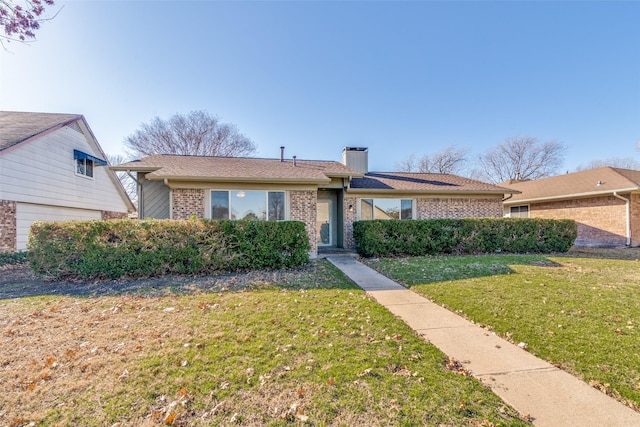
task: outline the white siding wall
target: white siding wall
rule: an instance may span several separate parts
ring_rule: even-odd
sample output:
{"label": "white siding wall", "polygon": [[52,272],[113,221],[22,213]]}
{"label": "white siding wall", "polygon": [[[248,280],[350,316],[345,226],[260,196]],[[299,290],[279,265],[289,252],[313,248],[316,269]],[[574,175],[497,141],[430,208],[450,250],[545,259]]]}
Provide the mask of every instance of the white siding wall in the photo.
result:
{"label": "white siding wall", "polygon": [[17,203],[16,207],[17,225],[17,237],[16,242],[18,251],[26,250],[28,238],[29,228],[34,221],[56,221],[101,219],[101,211],[57,207],[29,204],[21,203]]}
{"label": "white siding wall", "polygon": [[127,212],[127,207],[104,167],[94,167],[94,179],[76,175],[72,150],[76,149],[100,158],[100,154],[93,149],[83,134],[68,127],[64,127],[32,141],[20,144],[4,152],[0,152],[0,199],[37,204],[105,211]]}

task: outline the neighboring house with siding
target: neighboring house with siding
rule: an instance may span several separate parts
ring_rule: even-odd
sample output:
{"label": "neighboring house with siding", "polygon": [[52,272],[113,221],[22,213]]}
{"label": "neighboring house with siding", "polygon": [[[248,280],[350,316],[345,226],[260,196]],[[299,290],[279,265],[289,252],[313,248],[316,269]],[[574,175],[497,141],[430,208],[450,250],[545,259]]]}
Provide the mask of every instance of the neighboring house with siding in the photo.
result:
{"label": "neighboring house with siding", "polygon": [[574,219],[578,226],[578,236],[575,243],[578,246],[640,246],[640,171],[609,167],[601,167],[537,180],[505,182],[499,185],[521,192],[504,201],[504,216],[561,219]]}
{"label": "neighboring house with siding", "polygon": [[0,112],[0,252],[14,252],[26,249],[29,229],[32,222],[41,221],[103,219],[125,217],[135,209],[115,173],[107,168],[107,160],[83,115],[21,112]]}
{"label": "neighboring house with siding", "polygon": [[502,217],[502,198],[514,191],[478,181],[447,174],[381,173],[368,173],[368,149],[359,147],[346,147],[343,151],[343,162],[285,159],[282,146],[280,159],[212,157],[169,155],[155,155],[111,167],[114,171],[137,172],[139,217],[185,219],[194,216],[200,218],[225,219],[297,220],[305,223],[311,244],[311,256],[316,255],[318,247],[334,247],[353,248],[353,222],[357,220],[398,218],[403,219],[482,217]]}

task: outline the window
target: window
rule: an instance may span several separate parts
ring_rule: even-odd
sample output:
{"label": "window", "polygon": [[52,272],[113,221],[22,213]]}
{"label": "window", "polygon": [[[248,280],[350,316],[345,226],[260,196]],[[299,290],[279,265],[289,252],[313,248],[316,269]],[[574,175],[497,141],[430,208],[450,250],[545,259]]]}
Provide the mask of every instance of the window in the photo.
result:
{"label": "window", "polygon": [[76,159],[76,173],[80,175],[83,175],[89,177],[93,177],[93,171],[94,163],[92,160],[88,159]]}
{"label": "window", "polygon": [[514,206],[510,207],[510,217],[515,218],[529,218],[529,206]]}
{"label": "window", "polygon": [[413,201],[410,199],[361,199],[360,220],[383,219],[413,219]]}
{"label": "window", "polygon": [[247,191],[243,190],[235,191],[220,191],[216,190],[211,192],[211,219],[254,220],[272,220],[279,221],[285,219],[285,192],[261,191]]}
{"label": "window", "polygon": [[106,166],[107,162],[103,160],[78,150],[74,150],[75,170],[76,174],[81,175],[88,177],[94,177],[94,165]]}

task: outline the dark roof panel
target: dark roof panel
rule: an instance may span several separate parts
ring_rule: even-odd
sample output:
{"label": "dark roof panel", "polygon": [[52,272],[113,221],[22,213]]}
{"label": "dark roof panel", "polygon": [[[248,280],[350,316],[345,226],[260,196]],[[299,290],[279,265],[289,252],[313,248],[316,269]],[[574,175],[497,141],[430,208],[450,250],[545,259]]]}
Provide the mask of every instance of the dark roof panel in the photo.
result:
{"label": "dark roof panel", "polygon": [[483,192],[495,194],[499,194],[512,193],[512,190],[475,180],[455,175],[447,174],[413,173],[391,172],[371,172],[366,174],[363,178],[354,178],[351,183],[351,189],[356,190],[380,190],[433,192],[438,193],[447,192]]}

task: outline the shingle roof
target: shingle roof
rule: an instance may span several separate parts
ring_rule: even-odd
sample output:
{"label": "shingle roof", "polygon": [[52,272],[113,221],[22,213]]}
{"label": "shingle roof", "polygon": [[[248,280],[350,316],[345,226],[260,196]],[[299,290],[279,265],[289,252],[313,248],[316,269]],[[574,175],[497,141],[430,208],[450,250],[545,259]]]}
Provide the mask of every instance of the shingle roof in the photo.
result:
{"label": "shingle roof", "polygon": [[356,178],[352,180],[350,188],[354,190],[373,191],[382,191],[386,190],[416,192],[442,193],[461,192],[499,194],[512,193],[513,190],[471,179],[448,174],[410,173],[392,172],[371,172],[360,178]]}
{"label": "shingle roof", "polygon": [[40,113],[0,111],[0,151],[9,148],[34,136],[53,128],[63,126],[82,118],[82,115],[74,114]]}
{"label": "shingle roof", "polygon": [[147,171],[146,179],[164,179],[226,181],[257,181],[314,183],[329,182],[331,177],[363,176],[362,174],[334,161],[322,161],[296,160],[295,165],[293,160],[270,159],[171,155],[153,155],[136,161],[126,163],[112,167],[113,170]]}
{"label": "shingle roof", "polygon": [[509,204],[516,202],[580,197],[593,196],[600,194],[611,194],[615,191],[619,192],[640,191],[640,171],[608,167],[600,168],[570,173],[542,179],[526,181],[512,181],[503,183],[499,185],[521,191],[505,203]]}

